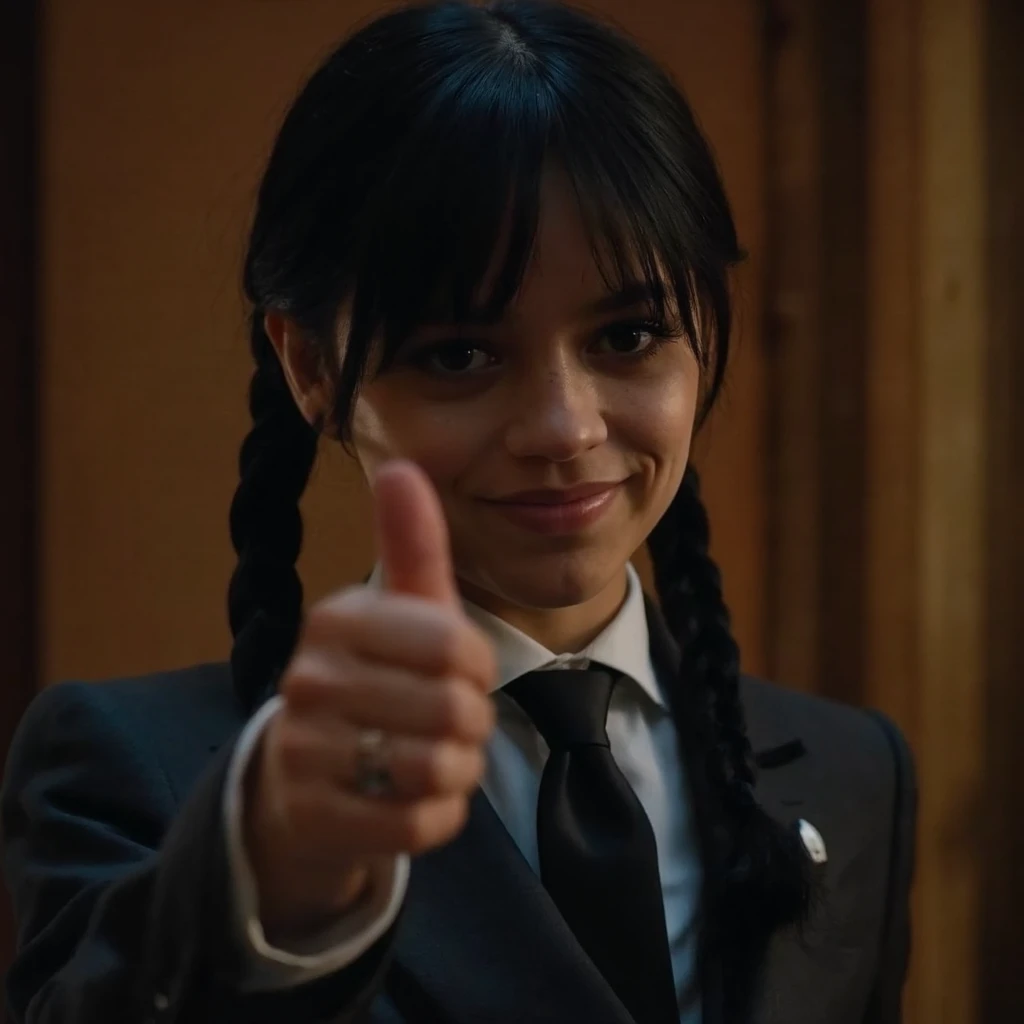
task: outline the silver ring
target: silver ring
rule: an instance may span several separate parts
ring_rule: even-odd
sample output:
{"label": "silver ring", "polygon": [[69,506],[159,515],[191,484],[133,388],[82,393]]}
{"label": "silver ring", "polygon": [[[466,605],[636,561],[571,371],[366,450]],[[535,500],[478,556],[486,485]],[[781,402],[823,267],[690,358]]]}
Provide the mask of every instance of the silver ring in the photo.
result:
{"label": "silver ring", "polygon": [[356,791],[364,796],[377,797],[394,792],[394,780],[388,766],[385,747],[387,738],[381,729],[362,729],[357,732],[356,749],[356,767],[354,783]]}

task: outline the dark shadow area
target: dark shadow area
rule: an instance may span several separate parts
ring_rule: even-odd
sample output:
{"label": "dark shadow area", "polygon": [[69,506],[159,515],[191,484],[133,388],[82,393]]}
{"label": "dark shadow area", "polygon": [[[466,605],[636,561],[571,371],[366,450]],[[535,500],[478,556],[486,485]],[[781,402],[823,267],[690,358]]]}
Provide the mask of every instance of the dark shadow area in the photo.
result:
{"label": "dark shadow area", "polygon": [[[6,754],[12,733],[36,687],[36,613],[37,337],[36,330],[37,216],[37,65],[38,11],[35,2],[20,0],[6,7],[0,39],[0,464],[3,468],[3,496],[0,502],[0,623],[0,749]],[[7,890],[0,891],[0,965],[5,971],[13,953],[13,930]]]}

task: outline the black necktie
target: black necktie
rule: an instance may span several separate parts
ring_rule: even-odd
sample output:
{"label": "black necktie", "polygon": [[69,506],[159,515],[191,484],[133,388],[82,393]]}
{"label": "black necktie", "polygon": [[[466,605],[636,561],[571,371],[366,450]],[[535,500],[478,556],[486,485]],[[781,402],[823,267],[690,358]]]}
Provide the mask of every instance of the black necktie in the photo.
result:
{"label": "black necktie", "polygon": [[542,774],[537,813],[538,846],[542,882],[583,948],[639,1024],[678,1024],[679,1013],[668,943],[654,833],[642,805],[611,755],[605,723],[616,678],[610,671],[559,669],[530,672],[503,688],[526,712],[552,751]]}

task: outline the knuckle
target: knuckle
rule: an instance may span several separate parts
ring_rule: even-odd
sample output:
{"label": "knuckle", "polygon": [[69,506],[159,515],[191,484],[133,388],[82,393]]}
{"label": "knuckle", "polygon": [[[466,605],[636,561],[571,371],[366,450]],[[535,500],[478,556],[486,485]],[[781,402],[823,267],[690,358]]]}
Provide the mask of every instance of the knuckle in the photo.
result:
{"label": "knuckle", "polygon": [[474,732],[474,737],[483,742],[489,738],[495,727],[497,718],[497,712],[494,702],[489,695],[475,695],[477,707],[479,711],[479,729]]}
{"label": "knuckle", "polygon": [[307,614],[302,634],[315,641],[327,637],[334,637],[357,626],[366,615],[373,597],[365,586],[358,585],[341,589],[316,603]]}
{"label": "knuckle", "polygon": [[360,697],[361,678],[359,664],[353,659],[337,653],[307,652],[299,658],[289,670],[280,687],[280,691],[292,713],[296,715],[321,716],[326,710],[343,711]]}
{"label": "knuckle", "polygon": [[462,626],[452,617],[446,615],[438,625],[435,635],[435,656],[438,670],[442,673],[452,673],[459,667],[463,644]]}
{"label": "knuckle", "polygon": [[464,731],[473,719],[472,693],[468,691],[466,685],[458,681],[446,681],[440,685],[437,695],[437,704],[440,728],[447,734],[456,734]]}
{"label": "knuckle", "polygon": [[401,827],[401,837],[403,848],[414,854],[423,853],[451,839],[462,826],[468,816],[468,802],[464,796],[444,799],[425,799],[410,806],[404,811]]}
{"label": "knuckle", "polygon": [[424,777],[425,787],[428,792],[441,792],[450,786],[454,775],[455,753],[450,744],[440,743],[431,745],[426,753],[424,767]]}
{"label": "knuckle", "polygon": [[447,794],[469,796],[479,784],[486,771],[486,758],[484,752],[478,748],[459,745],[451,748],[447,753],[444,767],[433,781],[433,792],[438,795]]}
{"label": "knuckle", "polygon": [[445,822],[444,835],[445,839],[453,837],[460,831],[468,819],[469,813],[469,802],[464,796],[446,801],[445,807],[444,822]]}
{"label": "knuckle", "polygon": [[326,612],[330,613],[334,616],[341,616],[364,613],[376,596],[366,585],[356,584],[339,589],[320,602],[319,606]]}
{"label": "knuckle", "polygon": [[402,847],[412,853],[419,853],[429,848],[430,844],[429,840],[431,834],[430,805],[422,802],[412,805],[403,811],[398,824],[398,836]]}
{"label": "knuckle", "polygon": [[329,679],[323,659],[314,652],[307,649],[300,649],[293,659],[283,677],[278,690],[288,703],[306,703],[322,699],[327,691]]}

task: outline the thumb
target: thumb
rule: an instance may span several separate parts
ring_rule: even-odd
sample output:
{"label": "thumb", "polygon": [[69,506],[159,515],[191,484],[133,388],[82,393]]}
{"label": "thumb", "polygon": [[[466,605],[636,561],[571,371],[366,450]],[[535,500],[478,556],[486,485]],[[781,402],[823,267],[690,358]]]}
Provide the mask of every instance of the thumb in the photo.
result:
{"label": "thumb", "polygon": [[386,589],[392,592],[412,595],[447,604],[458,604],[447,526],[442,508],[433,485],[421,469],[410,461],[396,460],[382,466],[373,480],[376,530]]}

